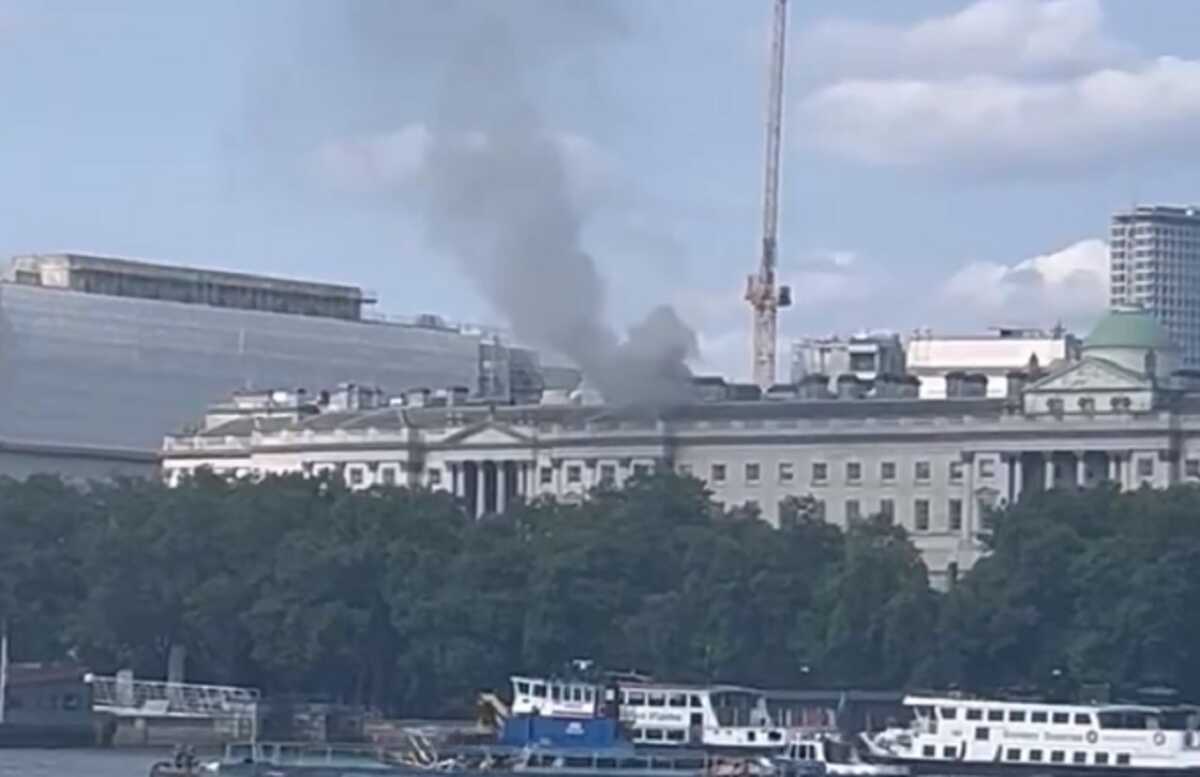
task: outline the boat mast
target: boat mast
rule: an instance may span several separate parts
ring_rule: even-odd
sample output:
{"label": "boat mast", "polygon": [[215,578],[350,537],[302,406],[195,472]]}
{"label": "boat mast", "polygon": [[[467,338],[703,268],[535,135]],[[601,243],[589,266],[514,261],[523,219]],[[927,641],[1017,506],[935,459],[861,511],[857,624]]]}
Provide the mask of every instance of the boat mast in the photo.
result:
{"label": "boat mast", "polygon": [[9,665],[8,654],[8,621],[6,617],[0,620],[0,725],[5,723],[5,710],[7,699],[7,686]]}

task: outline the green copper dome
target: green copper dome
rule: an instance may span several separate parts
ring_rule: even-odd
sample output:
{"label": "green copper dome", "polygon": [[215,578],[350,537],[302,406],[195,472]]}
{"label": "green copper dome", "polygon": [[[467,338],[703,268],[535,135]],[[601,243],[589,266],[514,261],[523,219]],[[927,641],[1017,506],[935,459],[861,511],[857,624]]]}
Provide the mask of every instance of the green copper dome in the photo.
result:
{"label": "green copper dome", "polygon": [[1116,310],[1108,313],[1100,320],[1084,342],[1084,348],[1131,348],[1165,350],[1174,347],[1165,330],[1152,314],[1141,310]]}

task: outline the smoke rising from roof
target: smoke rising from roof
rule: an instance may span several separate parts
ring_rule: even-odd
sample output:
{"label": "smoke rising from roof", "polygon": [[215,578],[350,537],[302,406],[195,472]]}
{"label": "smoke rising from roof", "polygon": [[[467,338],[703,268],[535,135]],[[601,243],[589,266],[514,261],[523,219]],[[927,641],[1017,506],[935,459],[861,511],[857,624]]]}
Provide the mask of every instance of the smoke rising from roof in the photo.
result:
{"label": "smoke rising from roof", "polygon": [[440,249],[450,253],[519,337],[573,359],[589,381],[612,404],[661,404],[686,399],[690,373],[684,361],[697,352],[697,337],[670,307],[657,307],[622,340],[606,321],[605,284],[594,259],[583,248],[582,232],[588,216],[586,204],[572,200],[561,142],[546,127],[529,87],[530,76],[567,58],[586,57],[613,41],[625,27],[614,2],[507,2],[502,5],[468,0],[408,1],[357,6],[356,29],[367,31],[361,45],[398,45],[386,32],[403,30],[405,39],[420,37],[422,29],[440,37],[447,66],[436,92],[436,110],[424,162],[424,213],[431,238]]}

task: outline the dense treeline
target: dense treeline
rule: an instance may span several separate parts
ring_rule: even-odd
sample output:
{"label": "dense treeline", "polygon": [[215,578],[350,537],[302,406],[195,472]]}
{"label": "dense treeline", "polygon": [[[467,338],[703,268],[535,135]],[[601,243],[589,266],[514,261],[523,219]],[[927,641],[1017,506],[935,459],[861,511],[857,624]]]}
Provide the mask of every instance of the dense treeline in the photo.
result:
{"label": "dense treeline", "polygon": [[502,688],[512,671],[544,672],[578,656],[671,679],[783,686],[851,686],[956,685],[981,689],[1068,679],[1170,684],[1193,691],[1200,622],[1193,605],[1200,600],[1200,493],[1190,489],[1120,495],[1108,491],[1046,495],[992,518],[994,552],[945,596],[931,591],[921,560],[903,530],[873,518],[842,530],[812,518],[807,501],[796,500],[780,530],[713,504],[699,482],[667,474],[640,479],[622,491],[600,490],[581,506],[540,502],[479,523],[467,520],[446,494],[392,489],[353,493],[333,481],[283,477],[250,484],[202,477],[172,490],[152,482],[128,481],[73,488],[52,477],[0,482],[0,616],[9,619],[16,659],[75,657],[100,673],[127,666],[143,677],[162,677],[171,644],[186,645],[190,680],[255,685],[271,693],[305,693],[408,714],[462,713],[480,688]]}

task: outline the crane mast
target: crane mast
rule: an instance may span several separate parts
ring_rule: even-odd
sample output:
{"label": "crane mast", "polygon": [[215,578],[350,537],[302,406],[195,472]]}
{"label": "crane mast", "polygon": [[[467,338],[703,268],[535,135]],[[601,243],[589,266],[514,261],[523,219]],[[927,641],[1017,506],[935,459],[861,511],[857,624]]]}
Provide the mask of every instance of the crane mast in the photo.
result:
{"label": "crane mast", "polygon": [[776,374],[777,313],[779,308],[791,305],[790,290],[787,286],[776,287],[776,277],[779,181],[783,110],[783,92],[786,34],[787,0],[775,0],[770,47],[763,204],[761,259],[758,271],[748,277],[746,297],[753,311],[753,378],[764,391],[775,383]]}

